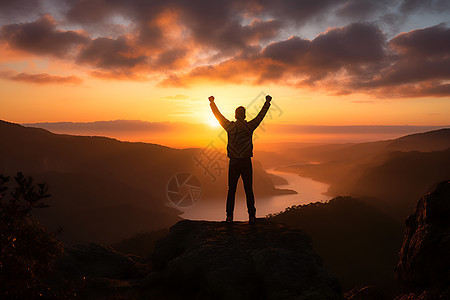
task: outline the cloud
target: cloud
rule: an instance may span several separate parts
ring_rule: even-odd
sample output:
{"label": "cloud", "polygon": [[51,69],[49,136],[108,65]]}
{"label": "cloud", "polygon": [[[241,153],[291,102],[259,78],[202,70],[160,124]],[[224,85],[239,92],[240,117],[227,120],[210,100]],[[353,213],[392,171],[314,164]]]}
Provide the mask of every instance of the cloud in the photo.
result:
{"label": "cloud", "polygon": [[371,80],[363,83],[359,84],[359,88],[379,88],[383,93],[387,92],[386,88],[393,88],[390,94],[395,93],[399,95],[412,96],[446,96],[450,95],[448,80],[450,79],[450,29],[442,24],[435,26],[401,34],[394,38],[389,43],[389,48],[393,55],[391,63]]}
{"label": "cloud", "polygon": [[184,48],[173,48],[175,49],[170,49],[162,52],[158,54],[154,60],[152,61],[151,66],[158,69],[162,68],[166,70],[171,69],[177,69],[187,65],[187,61],[185,60],[188,50]]}
{"label": "cloud", "polygon": [[[137,42],[149,46],[164,48],[170,40],[170,35],[165,34],[171,31],[171,26],[179,26],[183,32],[185,40],[189,40],[195,43],[197,47],[202,47],[206,51],[213,49],[216,53],[213,58],[228,57],[247,50],[259,42],[274,38],[278,35],[285,22],[303,23],[336,6],[346,2],[345,0],[338,1],[334,0],[298,1],[281,0],[276,2],[255,0],[249,1],[232,0],[228,1],[216,0],[201,0],[185,1],[181,0],[161,1],[121,0],[113,1],[93,0],[68,1],[69,8],[66,13],[67,21],[83,25],[95,24],[101,27],[107,26],[115,16],[122,16],[125,20],[130,20],[136,25],[134,34],[138,37]],[[170,16],[170,22],[160,22]]]}
{"label": "cloud", "polygon": [[304,88],[328,90],[331,94],[342,95],[358,92],[371,94],[381,97],[403,97],[446,96],[450,95],[448,81],[450,77],[450,30],[443,24],[399,35],[388,42],[385,36],[376,25],[363,23],[354,23],[344,27],[331,29],[312,40],[308,40],[294,36],[286,40],[269,44],[259,53],[248,58],[237,57],[215,65],[198,67],[183,75],[170,76],[163,81],[162,85],[186,86],[193,83],[206,80],[233,83],[248,83],[252,84],[273,83],[298,86]]}
{"label": "cloud", "polygon": [[72,75],[68,76],[60,76],[43,73],[35,74],[23,73],[15,74],[12,72],[5,71],[0,73],[0,77],[9,80],[13,81],[17,81],[36,84],[63,84],[76,85],[81,84],[83,80],[80,77]]}
{"label": "cloud", "polygon": [[148,81],[149,79],[146,75],[141,73],[142,72],[134,72],[131,70],[123,69],[119,70],[117,69],[115,70],[105,70],[107,71],[99,70],[94,70],[89,72],[89,75],[95,78],[106,80],[131,81]]}
{"label": "cloud", "polygon": [[450,52],[450,44],[449,40],[450,36],[450,29],[444,24],[440,24],[435,26],[411,31],[407,33],[403,33],[397,36],[390,41],[390,47],[397,52],[410,56],[418,55],[421,56],[431,56],[438,55],[436,56],[448,55]]}
{"label": "cloud", "polygon": [[372,25],[360,23],[355,23],[346,27],[333,29],[317,37],[312,41],[303,39],[294,36],[286,40],[270,44],[259,53],[248,58],[234,58],[213,66],[195,68],[183,77],[168,77],[164,84],[182,85],[200,79],[218,80],[232,82],[252,82],[256,84],[263,82],[277,82],[281,81],[295,83],[300,81],[304,84],[312,85],[316,82],[343,70],[354,73],[362,73],[361,69],[369,69],[369,65],[376,65],[385,55],[383,48],[385,43],[384,36],[378,28]]}
{"label": "cloud", "polygon": [[146,56],[142,54],[132,46],[132,41],[124,36],[122,36],[116,39],[108,38],[98,38],[91,40],[89,44],[84,48],[81,51],[78,57],[78,62],[90,64],[96,67],[107,69],[117,68],[122,69],[132,68],[142,63],[146,60]]}
{"label": "cloud", "polygon": [[[407,15],[416,15],[420,12],[437,12],[441,15],[450,8],[449,2],[441,0],[397,0],[321,0],[309,1],[223,0],[159,1],[125,0],[40,0],[0,0],[0,9],[11,14],[27,16],[32,10],[40,18],[3,25],[0,30],[1,39],[11,48],[37,55],[52,56],[68,60],[96,78],[123,80],[153,80],[165,76],[161,86],[187,86],[202,82],[246,84],[279,84],[293,87],[324,90],[331,94],[342,95],[358,92],[371,94],[381,97],[385,95],[400,97],[448,95],[449,67],[449,28],[444,24],[403,33],[389,40],[380,27],[382,18],[400,20]],[[302,30],[326,21],[344,26],[330,28],[310,40],[301,36]],[[42,14],[51,3],[55,6],[51,10],[58,20],[49,14]],[[81,28],[85,30],[62,30],[61,28]]]}
{"label": "cloud", "polygon": [[302,62],[310,50],[311,41],[302,39],[301,37],[293,36],[288,39],[284,41],[273,43],[267,46],[262,52],[263,56],[285,64],[298,64]]}
{"label": "cloud", "polygon": [[450,3],[446,0],[403,0],[401,4],[399,9],[401,12],[410,13],[414,11],[418,11],[418,10],[434,12],[441,12],[446,10],[450,8]]}
{"label": "cloud", "polygon": [[51,15],[43,15],[38,21],[16,24],[8,24],[3,26],[0,31],[1,38],[9,44],[13,48],[32,53],[42,55],[51,55],[59,57],[63,57],[66,56],[77,46],[87,43],[90,40],[85,32],[65,31],[56,29],[56,22]]}
{"label": "cloud", "polygon": [[22,19],[25,18],[30,18],[38,15],[41,7],[41,1],[19,0],[0,0],[0,11],[1,23],[6,22],[14,20],[18,18]]}
{"label": "cloud", "polygon": [[304,1],[292,1],[288,0],[272,1],[257,0],[253,2],[257,8],[258,6],[262,14],[268,14],[278,18],[294,22],[298,24],[303,24],[325,13],[326,13],[348,1],[346,0],[326,0]]}
{"label": "cloud", "polygon": [[[115,10],[119,8],[117,4],[115,5],[113,1],[95,0],[77,0],[73,1],[66,1],[70,8],[66,12],[66,16],[68,21],[76,22],[81,24],[92,23],[99,23],[103,22],[108,18],[113,16]],[[120,0],[118,4],[120,5]]]}
{"label": "cloud", "polygon": [[373,11],[377,9],[377,5],[374,1],[366,0],[351,0],[346,2],[338,9],[337,14],[343,16],[347,17],[362,16],[367,16],[374,12]]}

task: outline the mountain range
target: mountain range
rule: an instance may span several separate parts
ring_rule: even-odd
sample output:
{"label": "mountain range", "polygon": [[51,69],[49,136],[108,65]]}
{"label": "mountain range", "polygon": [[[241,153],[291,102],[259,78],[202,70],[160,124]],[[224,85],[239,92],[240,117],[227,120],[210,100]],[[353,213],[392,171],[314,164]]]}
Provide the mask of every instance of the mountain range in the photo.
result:
{"label": "mountain range", "polygon": [[[199,160],[206,164],[205,152],[212,149],[175,149],[155,144],[123,142],[112,138],[55,134],[43,129],[22,126],[18,124],[0,121],[0,138],[3,142],[0,148],[0,173],[11,176],[20,171],[40,182],[48,182],[52,196],[46,203],[51,207],[34,211],[36,218],[49,228],[63,227],[62,238],[66,243],[95,241],[105,243],[113,243],[142,232],[169,227],[179,220],[181,211],[175,206],[170,204],[168,196],[168,184],[178,173],[191,174],[197,178],[200,186],[201,193],[199,201],[213,201],[224,200],[226,193],[226,162],[222,156],[221,165],[209,165],[210,173],[200,166]],[[256,196],[272,195],[294,192],[276,189],[269,176],[256,162],[254,168],[254,181]]]}
{"label": "mountain range", "polygon": [[396,139],[383,141],[353,144],[342,144],[322,145],[288,150],[280,154],[290,159],[301,163],[291,164],[280,169],[296,173],[301,176],[308,177],[330,184],[328,195],[349,195],[359,198],[366,198],[374,205],[396,216],[401,220],[412,210],[416,201],[434,185],[450,178],[450,129],[446,128],[438,130],[409,135]]}

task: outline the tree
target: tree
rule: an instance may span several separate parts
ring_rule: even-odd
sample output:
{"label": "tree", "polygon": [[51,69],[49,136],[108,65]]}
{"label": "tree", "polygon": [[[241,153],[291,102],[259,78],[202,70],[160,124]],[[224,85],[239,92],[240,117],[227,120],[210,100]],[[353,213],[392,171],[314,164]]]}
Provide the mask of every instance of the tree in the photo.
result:
{"label": "tree", "polygon": [[34,184],[33,178],[25,176],[20,172],[14,177],[16,186],[13,192],[7,195],[9,178],[0,174],[0,283],[0,298],[32,298],[51,295],[52,291],[47,288],[42,280],[51,270],[54,263],[63,253],[63,245],[56,237],[56,233],[51,233],[37,221],[32,218],[31,212],[33,208],[43,208],[48,206],[41,201],[49,197],[47,184]]}

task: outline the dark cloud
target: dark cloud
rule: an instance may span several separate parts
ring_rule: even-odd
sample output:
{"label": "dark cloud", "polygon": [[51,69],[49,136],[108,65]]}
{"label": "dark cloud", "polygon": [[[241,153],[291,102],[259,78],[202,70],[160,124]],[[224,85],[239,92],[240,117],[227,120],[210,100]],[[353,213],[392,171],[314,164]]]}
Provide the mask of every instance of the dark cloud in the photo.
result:
{"label": "dark cloud", "polygon": [[121,6],[114,3],[118,1],[96,0],[77,0],[73,1],[67,1],[69,5],[69,9],[67,10],[66,14],[68,21],[74,22],[82,24],[91,23],[102,23],[107,19],[113,16],[115,11]]}
{"label": "dark cloud", "polygon": [[330,93],[342,95],[357,92],[369,93],[382,97],[386,96],[399,97],[449,96],[449,85],[445,83],[450,79],[450,31],[444,24],[399,35],[387,43],[385,36],[376,26],[362,23],[355,23],[345,27],[332,29],[310,41],[296,37],[270,44],[258,54],[248,59],[234,58],[213,66],[199,67],[182,76],[172,76],[163,81],[163,85],[187,85],[192,82],[204,80],[216,80],[224,82],[261,84],[262,83],[281,83],[286,85],[293,84],[302,87],[329,89]]}
{"label": "dark cloud", "polygon": [[[247,24],[242,23],[242,15],[246,11],[240,11],[244,4],[240,1],[204,0],[183,1],[179,0],[171,1],[150,1],[134,0],[122,1],[88,0],[69,1],[69,8],[66,14],[68,21],[92,28],[92,24],[103,28],[110,26],[114,16],[121,16],[126,20],[131,20],[134,24],[134,30],[132,34],[135,38],[134,46],[146,49],[149,54],[161,57],[153,60],[167,57],[167,53],[180,52],[179,48],[185,48],[184,43],[193,44],[197,47],[214,53],[213,58],[216,59],[250,51],[260,42],[273,38],[277,35],[282,23],[276,20],[268,20],[264,21],[257,18],[250,18],[251,22]],[[181,35],[173,33],[177,30],[184,31]]]}
{"label": "dark cloud", "polygon": [[[369,70],[373,71],[384,58],[385,54],[385,38],[381,31],[374,25],[359,23],[355,23],[348,26],[341,28],[332,29],[310,41],[296,37],[292,37],[287,40],[271,44],[262,51],[262,56],[269,58],[278,63],[282,63],[282,66],[272,67],[278,75],[288,74],[293,75],[301,79],[302,84],[312,85],[317,81],[321,80],[340,71],[344,71],[362,76]],[[263,73],[261,79],[265,80],[273,78],[272,69]],[[284,71],[280,71],[281,67]]]}
{"label": "dark cloud", "polygon": [[347,17],[351,17],[358,16],[358,17],[367,16],[374,12],[373,11],[377,9],[377,3],[373,1],[367,0],[351,0],[346,2],[338,9],[337,14],[343,16]]}
{"label": "dark cloud", "polygon": [[441,12],[450,8],[450,2],[447,0],[403,0],[401,4],[399,9],[401,12],[410,13],[414,11],[418,11],[418,10],[434,12]]}
{"label": "dark cloud", "polygon": [[144,63],[147,57],[143,55],[132,45],[132,41],[123,36],[116,39],[108,38],[97,38],[91,41],[86,47],[82,49],[78,57],[78,62],[85,63],[104,69],[112,69],[116,68],[121,69],[127,69],[135,67],[139,64]]}
{"label": "dark cloud", "polygon": [[384,59],[385,53],[385,38],[381,31],[374,25],[361,23],[355,23],[348,26],[341,28],[332,29],[310,41],[296,37],[292,37],[287,40],[271,44],[262,51],[262,56],[283,64],[284,68],[291,73],[297,73],[309,77],[314,81],[314,78],[320,79],[332,72],[336,72],[343,69],[349,72],[358,72],[362,68],[367,69],[369,65],[374,66]]}
{"label": "dark cloud", "polygon": [[3,22],[8,21],[12,21],[16,19],[21,19],[37,15],[40,10],[41,6],[41,1],[19,0],[0,0],[0,17]]}
{"label": "dark cloud", "polygon": [[391,40],[389,46],[399,53],[413,57],[414,55],[431,57],[435,55],[440,56],[444,56],[450,54],[450,29],[443,24],[440,24],[435,26],[423,29],[416,30],[406,33],[401,34]]}
{"label": "dark cloud", "polygon": [[303,24],[328,12],[348,1],[346,0],[311,0],[301,1],[281,0],[277,1],[263,0],[254,0],[255,7],[259,8],[261,14],[262,14],[278,18],[281,20],[292,21],[298,24]]}
{"label": "dark cloud", "polygon": [[370,81],[361,83],[356,85],[362,88],[378,88],[382,89],[386,87],[395,87],[398,94],[422,96],[427,94],[437,96],[444,96],[449,95],[449,90],[447,82],[450,78],[450,29],[443,25],[436,26],[401,34],[394,38],[389,43],[389,47],[394,55],[392,59],[391,64]]}
{"label": "dark cloud", "polygon": [[277,61],[287,64],[298,64],[302,62],[310,50],[311,42],[308,40],[301,39],[300,37],[294,36],[286,40],[270,44],[263,50],[262,55]]}
{"label": "dark cloud", "polygon": [[324,34],[320,35],[311,42],[311,58],[310,63],[315,67],[321,66],[326,69],[334,69],[343,67],[347,64],[353,64],[358,63],[362,64],[380,61],[383,57],[384,53],[383,49],[385,38],[382,32],[375,25],[360,23],[355,23],[345,27],[330,30]]}
{"label": "dark cloud", "polygon": [[180,48],[176,49],[170,49],[159,54],[154,62],[153,61],[152,67],[155,68],[174,69],[185,64],[184,58],[185,58],[188,51],[188,50],[183,48]]}
{"label": "dark cloud", "polygon": [[137,40],[140,44],[144,45],[147,47],[156,48],[160,48],[163,38],[163,30],[154,24],[143,24],[140,29],[139,32]]}
{"label": "dark cloud", "polygon": [[[207,48],[212,48],[217,50],[225,55],[229,55],[238,51],[246,49],[249,45],[275,37],[278,33],[281,26],[281,22],[277,20],[273,20],[263,21],[257,18],[255,12],[248,10],[243,10],[243,4],[238,1],[223,1],[219,0],[211,1],[200,1],[196,0],[194,4],[190,1],[179,1],[180,13],[180,18],[187,27],[196,43],[202,45]],[[247,25],[243,25],[240,17],[245,13],[254,18],[252,22]]]}
{"label": "dark cloud", "polygon": [[[80,0],[71,1],[67,13],[68,20],[80,24],[104,24],[110,22],[112,17],[119,15],[135,23],[139,42],[145,45],[163,47],[165,33],[168,29],[156,21],[172,12],[177,18],[172,21],[182,25],[190,40],[194,41],[197,45],[206,49],[213,49],[220,53],[214,57],[228,56],[245,51],[253,44],[276,37],[284,22],[304,23],[318,14],[323,13],[335,6],[346,1],[325,0],[303,1],[262,1],[256,0],[250,1],[234,0],[230,1],[216,0],[196,0],[186,1],[178,0],[166,1],[118,0],[114,1],[98,0]],[[243,23],[243,18],[250,20],[250,24]]]}
{"label": "dark cloud", "polygon": [[385,39],[377,27],[368,24],[356,23],[343,28],[332,29],[311,41],[296,37],[292,37],[287,40],[270,44],[259,54],[245,61],[239,58],[226,61],[216,66],[200,67],[191,71],[189,77],[217,78],[226,79],[235,77],[248,76],[252,71],[256,74],[266,74],[262,81],[268,78],[274,79],[273,72],[278,75],[278,79],[282,79],[285,74],[308,78],[313,82],[342,69],[353,72],[369,64],[375,64],[383,59]]}
{"label": "dark cloud", "polygon": [[248,25],[243,26],[237,22],[229,23],[223,27],[219,27],[212,33],[213,35],[203,39],[208,43],[212,43],[224,52],[237,49],[245,49],[249,44],[258,43],[267,40],[276,36],[280,27],[280,22],[274,20],[262,21],[258,19],[255,19]]}
{"label": "dark cloud", "polygon": [[44,73],[36,74],[23,73],[15,74],[11,72],[0,72],[0,77],[8,80],[15,81],[19,81],[28,83],[43,84],[62,84],[77,85],[83,82],[80,77],[72,75],[68,76],[60,76],[52,75]]}
{"label": "dark cloud", "polygon": [[21,50],[36,54],[44,55],[65,56],[76,46],[87,43],[89,40],[87,34],[81,32],[69,31],[64,31],[56,29],[56,21],[49,15],[45,15],[41,18],[34,22],[15,24],[11,24],[5,25],[1,28],[0,33],[1,38],[5,41],[12,47]]}

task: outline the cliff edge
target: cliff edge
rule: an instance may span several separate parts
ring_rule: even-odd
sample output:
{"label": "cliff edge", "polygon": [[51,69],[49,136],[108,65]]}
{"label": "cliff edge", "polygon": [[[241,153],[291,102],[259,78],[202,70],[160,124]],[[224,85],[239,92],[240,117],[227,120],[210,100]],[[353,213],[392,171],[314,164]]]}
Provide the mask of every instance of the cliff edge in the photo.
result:
{"label": "cliff edge", "polygon": [[419,299],[423,300],[434,299],[450,299],[450,187],[450,181],[444,181],[437,185],[418,202],[414,213],[407,218],[405,234],[402,248],[400,252],[400,260],[395,270],[396,279],[401,283],[404,293],[395,299]]}

